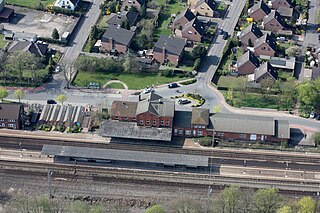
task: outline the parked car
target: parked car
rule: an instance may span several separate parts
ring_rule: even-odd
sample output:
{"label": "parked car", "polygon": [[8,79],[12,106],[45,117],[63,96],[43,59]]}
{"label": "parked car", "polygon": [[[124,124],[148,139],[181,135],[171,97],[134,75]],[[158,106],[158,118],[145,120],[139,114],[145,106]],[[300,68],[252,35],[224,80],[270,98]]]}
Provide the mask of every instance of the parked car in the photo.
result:
{"label": "parked car", "polygon": [[223,39],[226,40],[227,40],[229,35],[228,36],[228,32],[223,32]]}
{"label": "parked car", "polygon": [[174,88],[178,87],[178,84],[176,83],[170,83],[169,85],[168,83],[168,88]]}
{"label": "parked car", "polygon": [[178,102],[178,104],[183,105],[191,103],[191,101],[186,99],[179,99]]}
{"label": "parked car", "polygon": [[56,104],[58,102],[54,101],[56,100],[50,99],[48,101],[47,99],[47,104]]}
{"label": "parked car", "polygon": [[61,68],[59,64],[55,69],[55,73],[59,73],[61,70]]}
{"label": "parked car", "polygon": [[154,88],[153,87],[149,87],[149,88],[144,89],[143,93],[146,94],[153,92],[155,92]]}

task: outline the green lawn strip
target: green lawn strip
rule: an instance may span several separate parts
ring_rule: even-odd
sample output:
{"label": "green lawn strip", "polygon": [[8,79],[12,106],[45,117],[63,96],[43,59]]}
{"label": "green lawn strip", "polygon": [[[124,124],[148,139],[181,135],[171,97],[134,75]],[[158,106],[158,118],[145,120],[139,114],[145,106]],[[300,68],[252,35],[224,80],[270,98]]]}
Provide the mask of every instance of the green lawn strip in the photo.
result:
{"label": "green lawn strip", "polygon": [[241,83],[247,78],[245,77],[239,77],[225,76],[221,76],[220,75],[219,80],[217,84],[218,87],[235,87]]}
{"label": "green lawn strip", "polygon": [[103,85],[106,83],[111,80],[117,79],[127,84],[129,89],[142,89],[147,87],[148,86],[165,84],[186,79],[185,77],[179,77],[177,76],[173,77],[169,77],[161,76],[154,74],[149,74],[145,73],[139,74],[122,74],[110,73],[108,74],[102,73],[80,72],[79,72],[76,77],[75,81],[73,83],[77,86],[86,87],[88,86],[90,82],[96,82],[101,84],[99,85]]}
{"label": "green lawn strip", "polygon": [[0,34],[0,49],[3,49],[7,43],[8,42],[4,40],[4,35],[2,34]]}
{"label": "green lawn strip", "polygon": [[288,71],[278,70],[278,76],[280,79],[285,81],[287,79],[293,76],[293,73]]}
{"label": "green lawn strip", "polygon": [[98,24],[97,24],[99,28],[106,27],[107,27],[107,20],[108,20],[110,15],[104,15],[100,17]]}
{"label": "green lawn strip", "polygon": [[124,84],[114,82],[109,84],[105,87],[107,88],[118,89],[125,89],[123,85]]}
{"label": "green lawn strip", "polygon": [[5,0],[6,3],[11,4],[22,6],[33,8],[40,3],[41,3],[46,6],[46,5],[51,4],[53,4],[55,0]]}

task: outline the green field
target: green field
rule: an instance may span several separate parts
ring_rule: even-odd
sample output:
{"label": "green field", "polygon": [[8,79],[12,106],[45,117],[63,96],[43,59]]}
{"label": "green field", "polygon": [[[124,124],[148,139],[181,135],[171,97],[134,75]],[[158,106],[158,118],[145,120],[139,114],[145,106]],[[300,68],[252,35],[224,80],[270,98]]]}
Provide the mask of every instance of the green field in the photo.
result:
{"label": "green field", "polygon": [[33,8],[40,3],[41,3],[46,6],[46,5],[54,3],[55,0],[6,0],[4,1],[8,4],[12,4],[28,7]]}
{"label": "green field", "polygon": [[106,86],[106,88],[119,89],[125,89],[123,85],[120,83],[113,82],[115,83],[111,83]]}
{"label": "green field", "polygon": [[3,49],[7,43],[8,42],[4,40],[4,35],[2,34],[0,34],[0,49]]}
{"label": "green field", "polygon": [[117,79],[123,82],[127,85],[129,89],[142,89],[147,87],[148,86],[166,84],[168,83],[186,79],[187,78],[179,77],[170,77],[160,76],[153,74],[136,74],[138,75],[132,74],[117,74],[113,73],[108,74],[102,73],[80,72],[79,72],[76,77],[76,78],[73,83],[76,86],[86,87],[88,86],[90,82],[96,82],[100,84],[101,85],[103,85],[108,82],[108,81]]}

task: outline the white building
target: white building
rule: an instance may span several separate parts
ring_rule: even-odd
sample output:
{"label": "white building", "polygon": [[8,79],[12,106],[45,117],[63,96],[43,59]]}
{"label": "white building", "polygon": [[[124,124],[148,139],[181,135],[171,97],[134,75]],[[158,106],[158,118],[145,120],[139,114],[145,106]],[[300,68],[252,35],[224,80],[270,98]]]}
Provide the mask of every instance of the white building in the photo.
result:
{"label": "white building", "polygon": [[75,10],[75,8],[79,5],[77,4],[81,1],[79,0],[56,0],[56,2],[54,4],[55,7],[58,7],[66,9]]}

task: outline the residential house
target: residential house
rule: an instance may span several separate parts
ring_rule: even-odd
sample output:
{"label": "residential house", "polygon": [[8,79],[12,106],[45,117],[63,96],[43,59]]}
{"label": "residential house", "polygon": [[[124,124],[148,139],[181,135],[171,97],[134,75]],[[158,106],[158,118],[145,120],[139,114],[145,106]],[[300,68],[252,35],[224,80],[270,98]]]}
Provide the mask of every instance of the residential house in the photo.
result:
{"label": "residential house", "polygon": [[255,41],[254,46],[254,52],[256,56],[274,56],[276,52],[276,42],[271,35],[267,34],[264,35]]}
{"label": "residential house", "polygon": [[263,34],[259,28],[258,28],[256,24],[252,23],[251,24],[242,30],[240,34],[239,39],[240,40],[243,47],[252,46],[253,46],[255,41],[263,35]]}
{"label": "residential house", "polygon": [[112,25],[119,27],[125,28],[125,22],[127,22],[129,26],[130,27],[135,26],[139,19],[139,13],[134,12],[130,11],[124,11],[120,13],[112,13],[111,12],[110,17],[107,21],[107,23],[109,26]]}
{"label": "residential house", "polygon": [[254,81],[257,83],[261,84],[261,86],[267,87],[271,86],[275,83],[278,78],[278,73],[276,69],[268,62],[266,62],[256,69],[253,75],[254,75]]}
{"label": "residential house", "polygon": [[188,8],[182,12],[176,16],[176,17],[173,22],[173,28],[176,29],[182,30],[183,27],[189,22],[196,18],[196,17],[192,11]]}
{"label": "residential house", "polygon": [[111,119],[114,120],[134,122],[136,121],[136,118],[137,102],[119,101],[114,101],[112,104],[110,114]]}
{"label": "residential house", "polygon": [[193,108],[191,112],[189,111],[177,111],[175,112],[174,123],[174,130],[173,134],[177,136],[190,137],[212,136],[213,136],[213,132],[212,125],[210,125],[210,121],[209,119],[210,115],[209,113],[209,109],[199,108]]}
{"label": "residential house", "polygon": [[271,5],[271,8],[276,10],[280,8],[280,7],[284,7],[289,8],[291,7],[291,1],[289,0],[272,0],[270,1]]}
{"label": "residential house", "polygon": [[37,34],[33,33],[19,32],[15,32],[13,36],[13,40],[18,41],[25,41],[36,42],[38,38],[37,39]]}
{"label": "residential house", "polygon": [[14,10],[10,8],[5,7],[5,2],[4,0],[0,0],[0,23],[1,21],[10,22],[14,15]]}
{"label": "residential house", "polygon": [[76,9],[78,5],[81,0],[56,0],[54,4],[54,7],[59,7],[65,9],[75,10]]}
{"label": "residential house", "polygon": [[250,51],[247,51],[247,52],[238,58],[237,63],[237,70],[239,75],[244,75],[253,74],[256,68],[258,68],[260,65],[259,59]]}
{"label": "residential house", "polygon": [[114,26],[109,26],[106,30],[101,39],[101,45],[100,50],[103,52],[107,52],[125,54],[128,49],[132,41],[134,34],[134,32],[130,31],[129,30]]}
{"label": "residential house", "polygon": [[214,17],[216,6],[217,8],[217,4],[213,1],[215,0],[200,0],[195,4],[194,8],[197,13],[197,15],[210,17]]}
{"label": "residential house", "polygon": [[138,10],[136,11],[140,11],[142,7],[142,6],[146,4],[146,0],[123,0],[122,5],[122,10],[127,11],[129,11],[131,7],[134,7]]}
{"label": "residential house", "polygon": [[268,15],[271,11],[271,10],[266,3],[262,0],[260,0],[260,1],[250,8],[249,7],[248,13],[249,17],[253,18],[253,19],[255,22],[262,21],[266,15]]}
{"label": "residential house", "polygon": [[169,100],[162,97],[152,92],[151,93],[142,95],[139,96],[139,101],[137,105],[136,116],[137,125],[139,126],[154,127],[158,127],[156,128],[163,127],[172,128],[173,126],[173,121],[175,105],[174,101]]}
{"label": "residential house", "polygon": [[284,30],[286,25],[285,26],[285,22],[283,18],[277,11],[273,10],[271,13],[264,17],[263,22],[262,24],[265,30],[270,31],[275,33],[281,30]]}
{"label": "residential house", "polygon": [[198,0],[187,0],[187,4],[190,9],[194,9],[194,6],[197,4]]}
{"label": "residential house", "polygon": [[162,63],[166,63],[170,62],[174,64],[174,65],[178,65],[178,64],[181,59],[182,58],[187,39],[178,38],[170,36],[163,35],[162,34],[156,43],[155,43],[153,51],[153,56],[155,60],[162,64]]}
{"label": "residential house", "polygon": [[48,48],[48,44],[44,43],[37,42],[23,41],[14,41],[8,50],[8,53],[13,53],[19,51],[28,52],[34,55],[39,58],[44,56],[47,54]]}
{"label": "residential house", "polygon": [[289,18],[288,19],[292,18],[294,9],[292,8],[284,7],[280,7],[276,10],[280,15],[281,16],[285,18]]}
{"label": "residential house", "polygon": [[4,103],[0,103],[0,128],[15,129],[22,129],[24,122],[24,114],[25,114],[23,105],[22,104]]}
{"label": "residential house", "polygon": [[266,116],[261,116],[238,114],[232,114],[216,113],[210,117],[212,123],[215,131],[215,138],[234,141],[238,140],[243,141],[250,141],[273,142],[284,142],[289,140],[290,136],[290,129],[288,121],[280,120],[276,120],[272,117]]}
{"label": "residential house", "polygon": [[186,24],[184,26],[181,33],[183,38],[185,38],[190,41],[202,42],[203,36],[205,32],[205,27],[203,23],[197,20],[199,19],[196,18]]}

